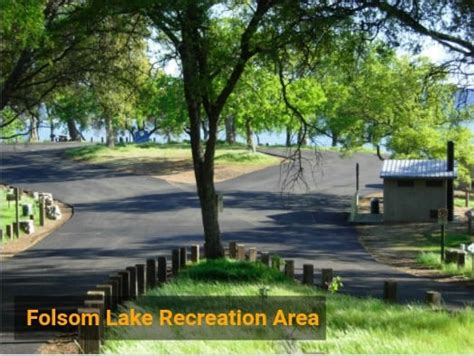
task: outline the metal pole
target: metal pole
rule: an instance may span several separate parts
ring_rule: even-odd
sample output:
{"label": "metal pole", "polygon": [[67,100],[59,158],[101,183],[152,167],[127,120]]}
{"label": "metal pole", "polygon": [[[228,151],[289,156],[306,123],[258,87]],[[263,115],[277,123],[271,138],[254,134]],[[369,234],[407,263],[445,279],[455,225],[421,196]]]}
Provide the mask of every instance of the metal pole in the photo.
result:
{"label": "metal pole", "polygon": [[21,237],[20,236],[19,216],[19,206],[20,194],[20,190],[17,186],[17,188],[15,188],[15,217],[16,221],[15,230],[14,232],[17,238]]}
{"label": "metal pole", "polygon": [[358,193],[359,189],[359,163],[356,163],[356,190]]}
{"label": "metal pole", "polygon": [[445,226],[443,223],[441,226],[441,261],[444,261],[444,255],[445,237]]}

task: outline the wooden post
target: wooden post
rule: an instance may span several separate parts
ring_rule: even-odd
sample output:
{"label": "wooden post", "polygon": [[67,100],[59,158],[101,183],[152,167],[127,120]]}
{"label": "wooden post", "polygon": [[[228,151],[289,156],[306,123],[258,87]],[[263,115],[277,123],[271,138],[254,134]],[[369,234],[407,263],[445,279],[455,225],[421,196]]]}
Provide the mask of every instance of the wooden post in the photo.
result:
{"label": "wooden post", "polygon": [[146,262],[146,274],[147,282],[146,280],[147,289],[155,288],[156,284],[156,279],[157,275],[156,273],[157,269],[156,264],[156,259],[147,259]]}
{"label": "wooden post", "polygon": [[294,278],[294,260],[285,260],[285,264],[284,271],[285,275],[290,278]]}
{"label": "wooden post", "polygon": [[146,290],[146,273],[145,264],[136,264],[137,278],[137,288],[138,296],[140,296],[144,294]]}
{"label": "wooden post", "polygon": [[385,281],[384,284],[384,288],[383,299],[387,302],[396,302],[397,300],[397,282],[395,281]]}
{"label": "wooden post", "polygon": [[40,226],[44,226],[45,224],[45,208],[44,201],[40,201],[39,206],[39,224]]}
{"label": "wooden post", "polygon": [[311,264],[304,264],[303,267],[303,284],[312,285],[314,284],[314,266]]}
{"label": "wooden post", "polygon": [[111,276],[110,274],[110,280],[115,281],[117,281],[117,295],[116,293],[117,299],[117,304],[121,304],[123,302],[122,289],[123,289],[122,284],[122,277],[116,274],[112,274]]}
{"label": "wooden post", "polygon": [[122,288],[122,292],[121,290],[123,300],[130,300],[130,271],[126,270],[118,273],[118,274],[121,278]]}
{"label": "wooden post", "polygon": [[175,276],[179,273],[180,267],[180,253],[179,249],[173,249],[172,252],[172,275]]}
{"label": "wooden post", "polygon": [[125,269],[129,271],[130,277],[129,295],[130,299],[134,300],[138,296],[137,277],[137,270],[136,266],[130,266]]}
{"label": "wooden post", "polygon": [[186,247],[182,247],[178,250],[180,250],[180,267],[182,268],[186,267],[187,261],[187,251]]}
{"label": "wooden post", "polygon": [[237,254],[236,259],[241,261],[245,260],[245,245],[241,244],[237,244]]}
{"label": "wooden post", "polygon": [[109,308],[109,304],[108,306],[107,303],[105,296],[105,292],[101,290],[91,290],[86,292],[86,300],[96,300],[101,301],[104,305],[104,311]]}
{"label": "wooden post", "polygon": [[11,224],[7,224],[9,225],[6,225],[6,235],[9,239],[13,239],[13,226]]}
{"label": "wooden post", "polygon": [[438,307],[441,306],[442,300],[442,298],[441,293],[434,291],[427,291],[425,294],[425,299],[426,303],[432,306]]}
{"label": "wooden post", "polygon": [[456,263],[458,268],[463,268],[465,265],[466,256],[466,252],[464,251],[458,251],[456,256],[457,258]]}
{"label": "wooden post", "polygon": [[271,266],[273,269],[280,270],[280,258],[277,256],[272,256],[271,259]]}
{"label": "wooden post", "polygon": [[235,242],[230,242],[229,245],[229,258],[234,259],[237,257],[237,243]]}
{"label": "wooden post", "polygon": [[16,232],[17,230],[20,231],[19,224],[18,224],[15,222],[12,223],[13,232],[12,239],[18,238],[17,232]]}
{"label": "wooden post", "polygon": [[333,279],[333,269],[322,269],[321,280],[321,288],[327,290],[328,290],[329,287]]}
{"label": "wooden post", "polygon": [[[99,325],[79,325],[78,334],[80,348],[82,349],[82,353],[87,354],[99,354],[100,350],[100,336]],[[78,308],[78,314],[99,314],[100,310],[96,308]]]}
{"label": "wooden post", "polygon": [[100,318],[99,327],[99,340],[103,340],[104,338],[104,327],[105,313],[104,300],[88,299],[84,301],[84,306],[87,308],[95,308],[99,310],[99,315],[100,313],[99,320]]}
{"label": "wooden post", "polygon": [[158,282],[161,283],[166,283],[167,281],[167,260],[165,256],[162,256],[158,257]]}
{"label": "wooden post", "polygon": [[199,262],[200,258],[200,246],[198,245],[192,245],[191,248],[191,260],[194,264],[195,263]]}
{"label": "wooden post", "polygon": [[112,310],[116,310],[119,303],[118,300],[118,291],[119,293],[118,286],[119,288],[118,281],[115,279],[109,279],[106,285],[111,285],[112,287],[111,300]]}
{"label": "wooden post", "polygon": [[108,309],[113,310],[117,307],[115,306],[114,306],[112,298],[113,288],[112,284],[100,284],[96,285],[96,290],[104,292],[104,300],[105,308]]}
{"label": "wooden post", "polygon": [[470,198],[470,194],[469,190],[466,189],[465,194],[465,207],[468,208],[469,208]]}
{"label": "wooden post", "polygon": [[20,194],[20,190],[17,186],[17,188],[15,188],[15,219],[14,232],[16,237],[18,238],[20,237],[20,233],[19,214],[19,208]]}
{"label": "wooden post", "polygon": [[473,215],[474,210],[471,210],[471,211],[467,213],[468,221],[468,234],[470,235],[474,235],[473,222]]}
{"label": "wooden post", "polygon": [[263,252],[261,256],[261,260],[264,265],[268,267],[270,266],[270,254],[267,252]]}
{"label": "wooden post", "polygon": [[451,263],[457,263],[458,256],[458,252],[454,250],[447,250],[445,253],[445,257],[444,261],[446,264]]}
{"label": "wooden post", "polygon": [[251,262],[256,262],[257,258],[257,249],[255,247],[251,247],[250,249],[249,247],[249,255],[248,255],[250,263]]}

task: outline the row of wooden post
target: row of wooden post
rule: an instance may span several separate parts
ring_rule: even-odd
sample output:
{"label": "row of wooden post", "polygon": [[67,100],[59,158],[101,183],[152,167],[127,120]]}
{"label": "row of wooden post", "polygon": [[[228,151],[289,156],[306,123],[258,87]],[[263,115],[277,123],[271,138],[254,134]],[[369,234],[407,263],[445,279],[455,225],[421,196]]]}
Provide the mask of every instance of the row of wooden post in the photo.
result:
{"label": "row of wooden post", "polygon": [[466,262],[466,253],[465,251],[455,250],[449,250],[445,251],[445,257],[444,262],[447,263],[453,263],[457,264],[457,267],[460,268],[464,267]]}
{"label": "row of wooden post", "polygon": [[[257,258],[257,252],[255,248],[250,248],[247,255],[245,249],[245,245],[235,243],[234,241],[229,244],[229,257],[241,260],[246,260],[255,261]],[[390,302],[398,302],[397,291],[398,282],[390,280],[392,281],[385,281],[383,287],[383,300]],[[320,289],[328,290],[334,277],[333,269],[327,268],[321,269],[321,276]],[[280,270],[281,266],[281,259],[276,256],[272,256],[268,253],[261,253],[260,261],[265,265]],[[314,285],[314,265],[310,264],[303,264],[303,272],[302,283],[308,285]],[[427,304],[434,306],[440,306],[442,302],[442,297],[440,293],[435,291],[427,291],[425,294],[425,300]],[[284,260],[284,274],[291,278],[294,278],[295,264],[294,260]]]}
{"label": "row of wooden post", "polygon": [[[391,280],[390,281],[384,281],[383,300],[389,302],[394,303],[398,301],[398,282]],[[436,307],[442,306],[442,297],[441,293],[434,291],[425,291],[425,302],[429,305]]]}
{"label": "row of wooden post", "polygon": [[[91,313],[100,315],[101,324],[97,326],[93,325],[79,326],[79,345],[82,353],[93,354],[99,353],[100,349],[100,345],[104,337],[104,322],[106,310],[116,311],[119,305],[127,301],[133,300],[146,293],[146,291],[163,284],[167,282],[169,278],[176,275],[180,270],[186,266],[188,259],[188,250],[185,246],[180,248],[172,250],[171,263],[170,269],[168,265],[169,258],[165,256],[161,256],[156,259],[147,259],[145,264],[138,264],[128,267],[117,273],[111,274],[105,283],[96,285],[95,289],[88,291],[84,302],[84,306],[78,309],[78,313]],[[200,245],[194,245],[190,247],[191,253],[190,260],[194,263],[199,262],[200,256]]]}
{"label": "row of wooden post", "polygon": [[[155,259],[147,259],[145,264],[137,264],[115,274],[110,275],[105,283],[96,285],[95,289],[88,291],[83,307],[78,309],[78,313],[95,313],[100,315],[101,321],[100,326],[80,326],[79,331],[79,343],[82,353],[99,353],[101,343],[104,337],[104,329],[103,322],[106,310],[116,311],[119,305],[127,301],[136,299],[145,293],[149,289],[159,286],[167,282],[169,278],[178,274],[188,263],[188,250],[185,246],[172,250],[171,259],[171,266],[167,266],[169,259],[163,255]],[[245,245],[232,242],[229,245],[228,256],[233,259],[244,260],[254,262],[258,260],[263,264],[271,268],[282,270],[282,265],[284,274],[290,278],[295,278],[295,260],[283,260],[279,257],[263,252],[258,256],[257,250],[254,246],[246,249]],[[388,302],[397,302],[397,281],[385,281],[383,288],[383,299]],[[303,272],[302,283],[307,285],[314,286],[314,264],[303,264]],[[327,290],[333,280],[333,269],[322,269],[320,288]],[[440,306],[442,302],[441,294],[434,291],[427,291],[425,297],[427,303],[436,306]],[[190,249],[190,262],[197,263],[200,259],[200,245],[193,245]]]}

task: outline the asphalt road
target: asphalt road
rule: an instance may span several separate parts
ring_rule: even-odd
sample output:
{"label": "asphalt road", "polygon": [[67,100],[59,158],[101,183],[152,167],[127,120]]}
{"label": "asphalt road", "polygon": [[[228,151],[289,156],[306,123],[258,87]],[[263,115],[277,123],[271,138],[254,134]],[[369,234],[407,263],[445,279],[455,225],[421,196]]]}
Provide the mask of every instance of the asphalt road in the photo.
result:
{"label": "asphalt road", "polygon": [[[46,145],[13,149],[2,146],[0,181],[34,190],[52,192],[52,196],[74,206],[74,214],[71,220],[32,248],[10,259],[2,261],[1,281],[2,301],[2,321],[4,325],[9,322],[13,295],[83,295],[86,290],[105,280],[109,274],[149,258],[169,253],[171,248],[202,242],[203,233],[198,201],[193,187],[174,184],[146,176],[114,172],[105,167],[73,162],[63,159],[63,146]],[[378,176],[381,163],[375,156],[364,154],[356,154],[343,160],[337,153],[325,152],[316,159],[314,153],[305,153],[304,173],[311,190],[299,185],[290,193],[282,194],[281,183],[284,174],[279,167],[272,167],[218,184],[218,190],[224,193],[225,207],[220,219],[223,242],[237,241],[296,260],[296,272],[301,273],[303,263],[313,263],[317,272],[323,268],[333,268],[336,274],[343,278],[345,292],[357,295],[370,295],[381,297],[383,280],[394,279],[399,280],[400,296],[403,301],[422,299],[426,290],[440,290],[447,304],[456,307],[474,303],[473,291],[466,288],[455,288],[428,280],[410,276],[375,261],[359,244],[354,227],[346,223],[350,199],[354,191],[354,177],[355,163],[360,162],[362,194],[382,188]],[[11,340],[11,333],[7,332],[2,335],[1,353],[34,352],[38,344]],[[319,280],[318,272],[314,281]]]}

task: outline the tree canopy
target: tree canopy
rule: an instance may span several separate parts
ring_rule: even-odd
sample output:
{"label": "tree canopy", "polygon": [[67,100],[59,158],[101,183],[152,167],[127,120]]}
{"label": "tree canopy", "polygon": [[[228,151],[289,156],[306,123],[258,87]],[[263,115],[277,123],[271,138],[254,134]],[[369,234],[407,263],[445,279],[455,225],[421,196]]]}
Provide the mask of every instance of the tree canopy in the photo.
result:
{"label": "tree canopy", "polygon": [[[365,144],[382,145],[400,157],[440,157],[445,139],[454,139],[460,142],[458,151],[463,179],[468,179],[467,167],[472,163],[472,134],[460,125],[468,119],[472,120],[472,111],[458,109],[455,100],[458,87],[448,83],[449,75],[456,69],[464,74],[473,62],[474,52],[471,16],[474,7],[469,1],[427,0],[388,2],[375,0],[351,1],[292,1],[270,0],[241,1],[189,0],[88,1],[30,0],[22,2],[7,0],[2,2],[1,51],[1,127],[6,128],[34,113],[42,104],[51,107],[53,113],[67,123],[72,138],[75,125],[106,125],[109,146],[113,146],[118,130],[159,132],[168,136],[186,133],[190,138],[194,169],[204,228],[206,257],[211,258],[223,257],[214,182],[214,159],[218,134],[224,125],[245,135],[248,147],[254,149],[253,134],[267,130],[297,133],[297,151],[308,139],[323,135],[331,138],[333,143],[350,150]],[[418,53],[427,37],[442,45],[453,55],[446,63],[435,65],[425,60],[400,56],[396,49],[403,48]],[[149,43],[158,44],[164,61],[175,61],[178,69],[173,75],[165,74],[147,53]]]}

